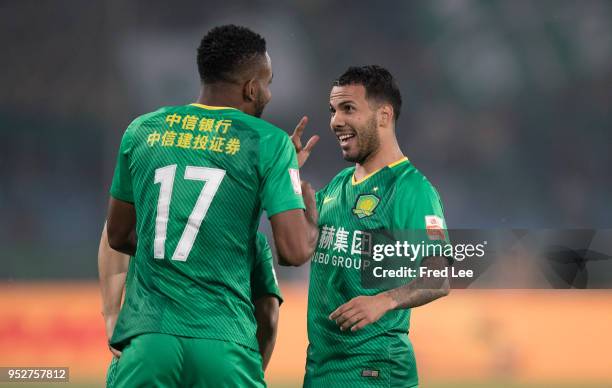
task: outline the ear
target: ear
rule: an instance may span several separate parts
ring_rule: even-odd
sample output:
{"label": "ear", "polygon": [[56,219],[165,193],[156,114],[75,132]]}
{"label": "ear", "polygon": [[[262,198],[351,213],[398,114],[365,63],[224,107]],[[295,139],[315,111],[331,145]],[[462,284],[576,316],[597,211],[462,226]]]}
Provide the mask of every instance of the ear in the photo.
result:
{"label": "ear", "polygon": [[383,127],[387,127],[392,126],[394,118],[394,114],[392,106],[388,104],[382,104],[378,110],[378,114],[379,124]]}
{"label": "ear", "polygon": [[255,79],[251,79],[244,83],[243,88],[243,99],[246,101],[250,102],[255,101],[256,97]]}

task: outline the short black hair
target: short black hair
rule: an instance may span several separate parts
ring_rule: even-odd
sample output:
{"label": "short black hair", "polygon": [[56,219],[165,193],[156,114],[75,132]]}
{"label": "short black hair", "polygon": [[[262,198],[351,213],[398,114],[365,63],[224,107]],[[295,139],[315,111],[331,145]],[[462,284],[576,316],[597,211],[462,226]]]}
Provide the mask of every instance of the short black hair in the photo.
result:
{"label": "short black hair", "polygon": [[244,70],[244,65],[248,63],[258,55],[265,55],[266,51],[266,42],[263,37],[248,28],[231,24],[216,27],[210,30],[202,39],[197,51],[197,61],[200,78],[202,83],[213,83],[221,81],[230,82],[235,82],[239,80],[240,76],[240,72]]}
{"label": "short black hair", "polygon": [[349,67],[338,79],[334,81],[334,86],[342,86],[354,84],[359,84],[364,86],[366,93],[366,98],[388,103],[393,107],[395,122],[399,118],[400,114],[402,101],[401,94],[395,80],[389,71],[382,67],[377,65],[369,65],[358,67]]}

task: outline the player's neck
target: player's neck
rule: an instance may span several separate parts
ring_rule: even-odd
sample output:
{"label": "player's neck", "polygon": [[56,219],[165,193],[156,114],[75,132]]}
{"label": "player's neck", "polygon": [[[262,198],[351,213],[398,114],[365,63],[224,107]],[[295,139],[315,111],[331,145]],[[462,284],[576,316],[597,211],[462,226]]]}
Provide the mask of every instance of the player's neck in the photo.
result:
{"label": "player's neck", "polygon": [[394,136],[390,141],[386,141],[381,142],[381,146],[374,152],[362,163],[356,163],[354,174],[354,178],[358,181],[371,174],[403,158],[404,156]]}
{"label": "player's neck", "polygon": [[219,107],[230,107],[243,110],[243,99],[236,97],[237,94],[230,91],[231,86],[219,83],[212,85],[202,86],[199,97],[196,102],[203,105]]}

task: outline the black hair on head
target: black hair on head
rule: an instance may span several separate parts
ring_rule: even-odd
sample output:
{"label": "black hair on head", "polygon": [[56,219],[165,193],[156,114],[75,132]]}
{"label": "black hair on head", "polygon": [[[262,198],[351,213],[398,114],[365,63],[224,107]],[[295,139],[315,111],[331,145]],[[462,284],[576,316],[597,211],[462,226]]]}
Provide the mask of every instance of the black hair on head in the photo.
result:
{"label": "black hair on head", "polygon": [[377,65],[369,65],[358,67],[349,67],[334,83],[335,86],[344,86],[354,84],[364,85],[366,93],[366,98],[391,104],[393,108],[395,121],[399,118],[401,109],[402,100],[400,91],[393,77],[389,71],[382,67]]}
{"label": "black hair on head", "polygon": [[223,25],[211,29],[202,39],[197,51],[197,61],[200,78],[203,83],[213,83],[221,81],[230,82],[236,82],[240,80],[241,73],[245,70],[244,65],[247,64],[256,57],[265,55],[266,51],[266,41],[262,36],[245,27],[233,25]]}

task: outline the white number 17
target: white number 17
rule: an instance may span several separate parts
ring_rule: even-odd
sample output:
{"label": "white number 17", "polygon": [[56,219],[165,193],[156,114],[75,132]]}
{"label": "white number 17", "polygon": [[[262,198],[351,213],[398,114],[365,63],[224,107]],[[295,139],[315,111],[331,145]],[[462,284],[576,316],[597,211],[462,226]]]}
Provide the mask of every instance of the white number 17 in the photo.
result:
{"label": "white number 17", "polygon": [[[192,248],[202,222],[215,195],[225,175],[225,170],[212,168],[202,167],[186,166],[184,179],[189,180],[196,180],[205,182],[180,239],[171,260],[186,261]],[[159,259],[164,259],[165,253],[165,245],[170,205],[177,164],[155,169],[155,184],[161,184],[157,207],[157,213],[155,230],[154,249],[154,258]]]}

